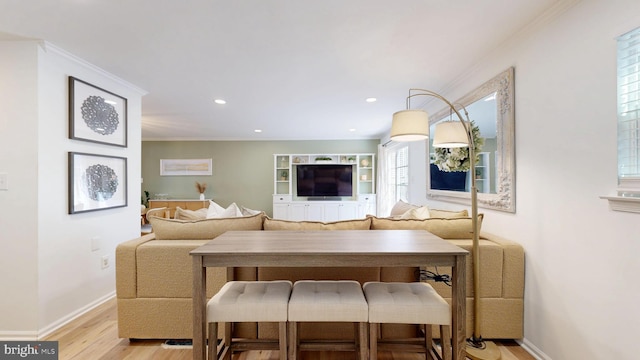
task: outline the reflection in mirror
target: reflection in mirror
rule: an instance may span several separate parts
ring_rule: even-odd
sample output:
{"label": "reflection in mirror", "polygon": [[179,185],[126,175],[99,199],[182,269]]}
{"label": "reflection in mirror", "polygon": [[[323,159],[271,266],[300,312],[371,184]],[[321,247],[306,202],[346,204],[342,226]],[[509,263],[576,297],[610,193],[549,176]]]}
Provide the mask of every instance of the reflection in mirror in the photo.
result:
{"label": "reflection in mirror", "polygon": [[[510,68],[453,104],[460,110],[464,106],[474,127],[478,127],[479,146],[475,146],[477,162],[475,166],[479,206],[511,212],[515,212],[514,183],[515,179],[514,168],[515,157],[513,143],[514,139],[513,78],[514,68]],[[437,149],[432,146],[435,124],[444,121],[459,121],[456,116],[452,117],[449,110],[445,109],[431,116],[429,148],[429,170],[427,195],[431,198],[462,203],[470,203],[469,193],[471,177],[468,169],[460,170],[460,154],[455,151],[461,151],[468,156],[468,149],[459,150],[453,149]],[[451,156],[446,153],[453,152]]]}

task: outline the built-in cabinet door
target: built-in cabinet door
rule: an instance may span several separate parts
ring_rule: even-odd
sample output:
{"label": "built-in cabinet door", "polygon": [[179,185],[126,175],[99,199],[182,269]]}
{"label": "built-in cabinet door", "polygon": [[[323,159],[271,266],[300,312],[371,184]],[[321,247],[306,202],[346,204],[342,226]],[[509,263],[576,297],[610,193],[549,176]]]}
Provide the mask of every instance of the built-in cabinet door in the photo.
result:
{"label": "built-in cabinet door", "polygon": [[306,209],[306,220],[311,221],[324,221],[324,204],[318,203],[308,203]]}
{"label": "built-in cabinet door", "polygon": [[278,204],[274,203],[273,206],[273,218],[276,219],[286,220],[289,219],[289,204],[285,203],[286,204]]}
{"label": "built-in cabinet door", "polygon": [[324,207],[324,221],[328,222],[341,220],[340,219],[339,204],[333,203],[329,204],[325,204]]}
{"label": "built-in cabinet door", "polygon": [[369,214],[375,215],[375,197],[373,196],[362,202],[324,202],[320,201],[316,202],[301,202],[273,203],[273,219],[279,219],[297,221],[322,221],[327,222],[363,218]]}
{"label": "built-in cabinet door", "polygon": [[296,221],[302,221],[306,220],[307,212],[307,205],[304,203],[293,203],[290,205],[289,220]]}
{"label": "built-in cabinet door", "polygon": [[358,213],[358,203],[330,203],[324,205],[324,221],[326,222],[355,219],[359,218]]}

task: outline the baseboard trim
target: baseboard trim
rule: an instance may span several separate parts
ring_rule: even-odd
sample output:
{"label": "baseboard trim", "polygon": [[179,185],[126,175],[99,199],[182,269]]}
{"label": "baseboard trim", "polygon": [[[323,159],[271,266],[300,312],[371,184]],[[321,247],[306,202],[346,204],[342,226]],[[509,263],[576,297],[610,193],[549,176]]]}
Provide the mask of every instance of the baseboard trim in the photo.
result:
{"label": "baseboard trim", "polygon": [[37,332],[33,331],[0,331],[0,341],[28,341],[37,339]]}
{"label": "baseboard trim", "polygon": [[60,328],[74,320],[99,306],[112,299],[116,297],[116,292],[114,291],[110,293],[65,316],[43,328],[39,330],[35,339],[33,340],[41,340]]}
{"label": "baseboard trim", "polygon": [[516,340],[517,343],[537,360],[552,360],[552,358],[547,355],[532,343],[525,338],[525,339],[520,340]]}

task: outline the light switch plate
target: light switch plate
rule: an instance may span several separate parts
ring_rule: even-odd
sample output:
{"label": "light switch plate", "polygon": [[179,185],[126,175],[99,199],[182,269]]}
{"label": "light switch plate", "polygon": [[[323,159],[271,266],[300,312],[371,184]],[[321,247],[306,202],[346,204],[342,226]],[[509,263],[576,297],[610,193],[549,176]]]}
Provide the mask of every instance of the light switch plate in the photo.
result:
{"label": "light switch plate", "polygon": [[0,190],[8,190],[8,174],[6,173],[0,173]]}

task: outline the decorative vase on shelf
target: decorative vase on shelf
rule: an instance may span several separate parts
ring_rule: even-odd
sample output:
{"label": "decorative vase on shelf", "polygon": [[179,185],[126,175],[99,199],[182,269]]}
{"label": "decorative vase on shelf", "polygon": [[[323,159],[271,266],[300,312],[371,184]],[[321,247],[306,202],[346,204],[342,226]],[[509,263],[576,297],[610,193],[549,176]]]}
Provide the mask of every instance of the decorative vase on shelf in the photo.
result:
{"label": "decorative vase on shelf", "polygon": [[362,159],[361,162],[361,166],[363,167],[367,167],[369,165],[369,161],[366,159]]}
{"label": "decorative vase on shelf", "polygon": [[205,200],[205,196],[204,193],[200,193],[199,198],[201,200]]}

